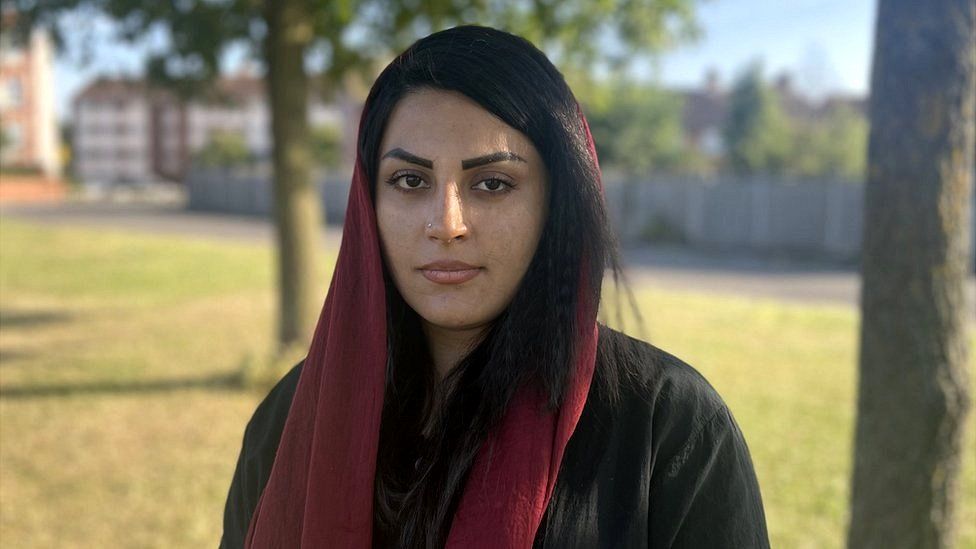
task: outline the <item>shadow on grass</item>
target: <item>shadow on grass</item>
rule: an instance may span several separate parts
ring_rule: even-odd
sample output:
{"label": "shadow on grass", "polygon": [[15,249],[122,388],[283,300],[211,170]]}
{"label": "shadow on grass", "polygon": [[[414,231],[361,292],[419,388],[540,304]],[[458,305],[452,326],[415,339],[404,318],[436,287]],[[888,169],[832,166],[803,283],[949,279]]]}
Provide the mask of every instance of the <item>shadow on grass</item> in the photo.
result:
{"label": "shadow on grass", "polygon": [[0,349],[0,367],[9,365],[11,362],[16,361],[27,360],[37,355],[35,353],[17,350]]}
{"label": "shadow on grass", "polygon": [[48,324],[67,321],[72,319],[74,315],[63,312],[47,310],[18,310],[7,308],[0,308],[0,327],[7,329],[14,328],[30,328]]}
{"label": "shadow on grass", "polygon": [[165,393],[190,389],[201,389],[219,391],[242,391],[242,382],[240,372],[230,372],[205,377],[162,380],[119,382],[69,383],[61,384],[46,384],[0,387],[0,399],[26,399],[38,397],[64,397],[80,395],[123,395]]}

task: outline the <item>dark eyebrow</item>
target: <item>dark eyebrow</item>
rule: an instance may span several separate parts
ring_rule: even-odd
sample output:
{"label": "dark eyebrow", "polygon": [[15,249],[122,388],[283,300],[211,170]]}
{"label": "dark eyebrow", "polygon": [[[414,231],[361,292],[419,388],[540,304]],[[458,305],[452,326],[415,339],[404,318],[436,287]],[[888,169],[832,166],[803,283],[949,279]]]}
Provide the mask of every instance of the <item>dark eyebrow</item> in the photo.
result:
{"label": "dark eyebrow", "polygon": [[[492,163],[506,161],[513,161],[526,162],[526,160],[514,152],[506,151],[501,151],[479,157],[463,160],[461,164],[463,170],[466,170]],[[395,158],[430,169],[433,168],[433,161],[415,155],[406,151],[401,148],[394,148],[383,155],[383,158]]]}
{"label": "dark eyebrow", "polygon": [[526,162],[525,159],[513,152],[507,151],[502,151],[487,155],[462,161],[462,169],[466,170],[492,163],[506,161],[513,161]]}
{"label": "dark eyebrow", "polygon": [[400,148],[394,148],[383,155],[383,158],[391,157],[400,159],[410,163],[422,166],[429,169],[433,168],[433,161],[431,160],[416,156]]}

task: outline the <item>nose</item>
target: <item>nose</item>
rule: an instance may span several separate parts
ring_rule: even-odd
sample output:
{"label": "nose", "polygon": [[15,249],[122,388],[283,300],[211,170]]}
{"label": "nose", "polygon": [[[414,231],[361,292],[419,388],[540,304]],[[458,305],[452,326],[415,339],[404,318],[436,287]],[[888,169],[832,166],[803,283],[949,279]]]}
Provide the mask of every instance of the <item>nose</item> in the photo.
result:
{"label": "nose", "polygon": [[443,186],[443,190],[437,197],[432,205],[431,212],[426,228],[426,234],[429,239],[445,242],[449,242],[466,237],[468,233],[468,229],[463,212],[463,205],[457,183],[452,183]]}

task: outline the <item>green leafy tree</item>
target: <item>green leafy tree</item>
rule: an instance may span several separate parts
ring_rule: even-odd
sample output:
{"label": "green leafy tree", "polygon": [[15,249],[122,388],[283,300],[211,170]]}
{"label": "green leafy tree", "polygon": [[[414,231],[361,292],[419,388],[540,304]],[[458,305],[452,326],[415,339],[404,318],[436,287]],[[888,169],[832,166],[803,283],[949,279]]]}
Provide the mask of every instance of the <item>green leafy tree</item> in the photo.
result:
{"label": "green leafy tree", "polygon": [[760,64],[753,64],[739,76],[734,84],[729,101],[729,109],[723,128],[723,136],[726,148],[726,161],[730,170],[738,175],[772,174],[777,175],[788,173],[793,134],[791,122],[785,113],[774,91],[764,81]]}
{"label": "green leafy tree", "polygon": [[869,113],[871,123],[865,201],[858,398],[848,546],[854,548],[952,548],[958,501],[963,437],[971,403],[968,331],[972,309],[966,298],[966,277],[971,267],[970,240],[976,146],[976,4],[971,0],[943,0],[927,3],[924,10],[913,0],[879,0]]}
{"label": "green leafy tree", "polygon": [[[181,1],[115,0],[2,0],[2,8],[18,10],[21,29],[38,23],[53,26],[56,43],[66,30],[57,27],[60,14],[79,9],[106,14],[119,23],[124,38],[135,40],[158,28],[170,36],[170,48],[149,60],[149,75],[188,94],[216,75],[222,52],[231,45],[244,43],[265,64],[272,123],[279,316],[278,342],[283,347],[293,343],[304,345],[310,336],[321,301],[314,276],[322,216],[315,184],[311,180],[313,157],[307,119],[293,114],[307,112],[309,80],[305,62],[307,55],[316,51],[325,62],[325,78],[333,80],[351,70],[371,74],[377,62],[430,31],[466,22],[481,22],[521,34],[547,50],[563,67],[617,66],[632,53],[649,53],[695,34],[694,0],[566,0],[561,2],[481,0],[431,0],[424,2],[381,0],[189,0]],[[615,37],[619,47],[603,47],[607,36]]]}
{"label": "green leafy tree", "polygon": [[843,105],[833,109],[823,118],[800,123],[795,126],[791,142],[791,149],[788,161],[789,173],[802,177],[811,177],[841,179],[853,182],[863,181],[866,160],[867,142],[867,121],[860,115],[848,107]]}
{"label": "green leafy tree", "polygon": [[0,155],[3,155],[11,144],[12,144],[12,140],[8,134],[6,128],[0,125]]}
{"label": "green leafy tree", "polygon": [[337,168],[341,165],[342,153],[342,134],[339,128],[334,125],[329,124],[325,124],[312,128],[310,136],[313,158],[314,163],[318,166],[333,169]]}
{"label": "green leafy tree", "polygon": [[7,151],[12,144],[12,140],[5,127],[0,126],[0,168],[4,171],[8,171],[8,167],[6,164]]}
{"label": "green leafy tree", "polygon": [[829,177],[838,177],[857,182],[863,181],[866,165],[867,151],[868,124],[866,119],[849,107],[841,106],[830,112],[824,122],[824,132],[825,136],[822,156],[824,160],[821,175]]}
{"label": "green leafy tree", "polygon": [[695,156],[685,144],[681,119],[682,99],[676,94],[659,89],[653,86],[628,83],[615,79],[613,84],[605,86],[602,95],[587,103],[588,120],[598,149],[601,165],[633,175],[644,175],[654,172],[682,172],[691,170],[695,164]]}
{"label": "green leafy tree", "polygon": [[251,154],[244,139],[239,133],[222,131],[216,131],[211,134],[206,144],[195,156],[194,160],[202,165],[210,167],[231,167],[244,165],[251,161]]}

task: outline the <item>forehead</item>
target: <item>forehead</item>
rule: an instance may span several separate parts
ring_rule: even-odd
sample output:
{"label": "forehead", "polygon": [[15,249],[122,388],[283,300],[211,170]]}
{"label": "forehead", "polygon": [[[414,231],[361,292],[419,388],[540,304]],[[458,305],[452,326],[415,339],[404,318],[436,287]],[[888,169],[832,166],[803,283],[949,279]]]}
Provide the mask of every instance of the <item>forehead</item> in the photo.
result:
{"label": "forehead", "polygon": [[525,135],[511,127],[473,101],[460,93],[433,89],[425,89],[405,95],[395,107],[387,124],[381,145],[381,154],[398,147],[436,162],[438,158],[449,159],[474,157],[483,154],[505,150],[517,153],[526,158],[530,156],[539,161],[538,154],[531,142]]}

